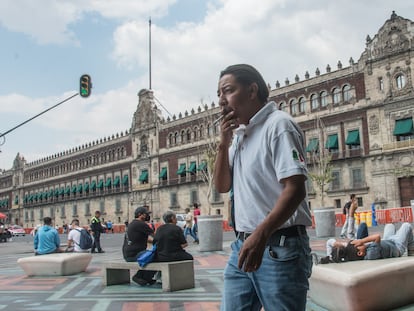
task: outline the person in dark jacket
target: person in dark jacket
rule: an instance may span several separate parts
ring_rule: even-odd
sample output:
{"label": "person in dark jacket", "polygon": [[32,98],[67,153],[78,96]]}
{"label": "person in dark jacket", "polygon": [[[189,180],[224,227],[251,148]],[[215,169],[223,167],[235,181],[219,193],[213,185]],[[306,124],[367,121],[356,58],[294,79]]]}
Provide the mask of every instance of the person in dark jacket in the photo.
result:
{"label": "person in dark jacket", "polygon": [[[147,243],[152,243],[153,241],[154,231],[150,227],[147,222],[150,221],[150,212],[145,206],[136,208],[134,215],[135,219],[130,223],[128,225],[125,235],[124,243],[122,249],[125,261],[130,262],[137,262],[137,258],[147,249]],[[142,286],[154,284],[156,282],[153,278],[156,272],[157,271],[145,270],[140,270],[131,278],[134,282]]]}
{"label": "person in dark jacket", "polygon": [[155,235],[153,243],[157,243],[157,254],[156,261],[163,262],[173,261],[188,260],[193,260],[193,256],[183,249],[188,245],[181,228],[176,225],[177,221],[175,213],[171,211],[167,211],[163,216],[164,224],[159,227]]}
{"label": "person in dark jacket", "polygon": [[94,237],[94,242],[91,250],[91,254],[97,252],[95,251],[97,248],[98,253],[104,253],[104,251],[101,246],[100,241],[100,234],[104,232],[104,228],[101,223],[100,216],[101,215],[100,211],[96,211],[94,216],[91,221],[90,227]]}

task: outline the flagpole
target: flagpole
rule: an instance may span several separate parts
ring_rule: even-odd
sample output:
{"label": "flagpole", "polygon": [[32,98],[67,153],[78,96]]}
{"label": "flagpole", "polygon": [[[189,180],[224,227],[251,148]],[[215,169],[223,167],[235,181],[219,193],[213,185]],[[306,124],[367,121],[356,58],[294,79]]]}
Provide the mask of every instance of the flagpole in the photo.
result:
{"label": "flagpole", "polygon": [[149,87],[150,91],[152,88],[151,70],[152,72],[151,65],[151,18],[150,16],[149,23]]}

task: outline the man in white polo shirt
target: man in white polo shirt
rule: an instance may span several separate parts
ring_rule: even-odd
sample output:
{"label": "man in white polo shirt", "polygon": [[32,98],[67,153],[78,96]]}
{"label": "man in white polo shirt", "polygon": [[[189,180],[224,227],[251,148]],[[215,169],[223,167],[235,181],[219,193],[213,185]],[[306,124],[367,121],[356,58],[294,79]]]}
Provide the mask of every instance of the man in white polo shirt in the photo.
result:
{"label": "man in white polo shirt", "polygon": [[269,94],[268,87],[259,72],[250,65],[240,64],[227,67],[220,75],[218,90],[219,102],[224,116],[220,124],[220,140],[214,173],[215,188],[222,193],[234,190],[234,214],[237,239],[232,245],[232,252],[224,272],[224,286],[221,310],[228,311],[258,310],[262,307],[266,310],[305,310],[308,284],[312,266],[311,253],[306,227],[311,225],[311,216],[307,201],[305,182],[307,178],[307,172],[304,156],[304,139],[302,131],[289,115],[277,109],[275,103],[267,101]]}

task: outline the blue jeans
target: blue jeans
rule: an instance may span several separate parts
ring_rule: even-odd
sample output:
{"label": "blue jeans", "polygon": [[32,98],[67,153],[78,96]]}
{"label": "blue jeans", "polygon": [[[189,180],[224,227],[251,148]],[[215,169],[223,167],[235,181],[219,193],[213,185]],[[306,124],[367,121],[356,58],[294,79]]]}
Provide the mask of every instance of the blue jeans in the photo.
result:
{"label": "blue jeans", "polygon": [[184,232],[184,237],[186,238],[189,233],[191,236],[194,240],[194,241],[198,242],[198,238],[196,234],[195,234],[192,229],[193,228],[185,227]]}
{"label": "blue jeans", "polygon": [[[309,238],[305,233],[297,237],[292,237],[286,238],[282,246],[278,245],[268,245],[265,249],[261,266],[256,272],[244,272],[238,268],[238,255],[243,243],[240,239],[235,241],[231,244],[232,252],[224,272],[224,286],[221,307],[221,311],[252,311],[258,311],[262,307],[266,310],[276,310],[297,311],[306,309],[307,292],[309,287],[308,279],[311,275],[312,267],[311,250],[309,246]],[[270,256],[270,250],[272,251],[275,257]]]}
{"label": "blue jeans", "polygon": [[384,228],[383,240],[389,240],[393,241],[400,252],[400,256],[402,256],[408,248],[409,251],[414,250],[414,243],[413,230],[412,226],[408,223],[403,223],[400,228],[396,231],[395,224],[386,224]]}

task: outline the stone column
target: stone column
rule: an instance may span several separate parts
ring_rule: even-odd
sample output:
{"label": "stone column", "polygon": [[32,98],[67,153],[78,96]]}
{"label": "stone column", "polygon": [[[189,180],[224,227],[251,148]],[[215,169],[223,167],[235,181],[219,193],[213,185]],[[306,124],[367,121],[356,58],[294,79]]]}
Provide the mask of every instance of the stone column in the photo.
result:
{"label": "stone column", "polygon": [[223,219],[222,215],[201,215],[197,217],[198,230],[199,244],[199,251],[218,251],[223,250]]}
{"label": "stone column", "polygon": [[324,208],[314,209],[313,212],[314,216],[316,233],[316,237],[335,237],[335,222],[336,224],[335,212],[334,208],[330,207],[331,208]]}

